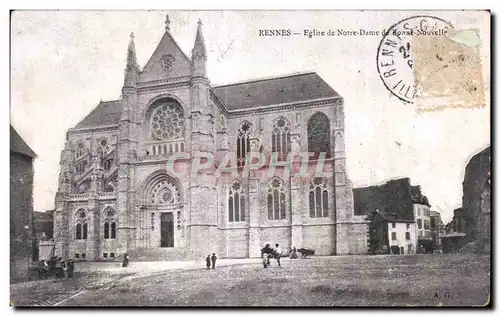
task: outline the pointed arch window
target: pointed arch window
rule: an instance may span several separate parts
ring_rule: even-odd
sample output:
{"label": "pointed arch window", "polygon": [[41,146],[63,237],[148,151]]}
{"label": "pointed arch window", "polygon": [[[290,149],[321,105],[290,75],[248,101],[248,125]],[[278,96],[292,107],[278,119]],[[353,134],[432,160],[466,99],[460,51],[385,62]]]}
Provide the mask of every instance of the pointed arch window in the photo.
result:
{"label": "pointed arch window", "polygon": [[272,145],[272,152],[278,152],[280,158],[286,157],[286,154],[290,152],[291,150],[290,125],[289,121],[283,117],[279,117],[273,121],[273,129],[271,137]]}
{"label": "pointed arch window", "polygon": [[268,220],[280,220],[286,218],[286,198],[285,189],[283,181],[279,178],[276,177],[271,179],[268,183],[267,188],[267,196]]}
{"label": "pointed arch window", "polygon": [[315,153],[315,157],[318,158],[320,153],[326,153],[326,158],[329,158],[331,155],[330,138],[330,120],[325,114],[321,112],[316,112],[310,119],[308,123],[307,129],[308,139],[308,152],[312,152]]}
{"label": "pointed arch window", "polygon": [[75,239],[80,240],[85,239],[83,240],[87,239],[88,228],[87,219],[87,213],[82,209],[81,209],[76,212],[75,221]]}
{"label": "pointed arch window", "polygon": [[108,193],[115,192],[116,184],[116,177],[114,177],[105,182],[104,188],[104,192],[110,192]]}
{"label": "pointed arch window", "polygon": [[244,122],[240,124],[237,134],[237,162],[238,166],[244,166],[245,164],[245,159],[247,154],[250,150],[250,141],[251,127],[252,127],[250,123],[246,121],[244,121]]}
{"label": "pointed arch window", "polygon": [[108,207],[104,212],[104,239],[115,239],[116,237],[116,213],[113,208]]}
{"label": "pointed arch window", "polygon": [[309,210],[310,218],[329,217],[329,202],[328,193],[327,178],[314,178],[310,184],[309,191]]}
{"label": "pointed arch window", "polygon": [[83,142],[81,141],[80,140],[77,144],[76,153],[76,159],[78,159],[83,156],[84,156],[85,152],[85,147]]}
{"label": "pointed arch window", "polygon": [[88,163],[87,160],[84,160],[80,162],[76,165],[76,173],[78,174],[82,174],[87,168]]}
{"label": "pointed arch window", "polygon": [[110,170],[113,164],[113,160],[114,162],[113,158],[111,158],[106,160],[105,159],[104,166],[104,170],[108,171],[109,170]]}
{"label": "pointed arch window", "polygon": [[229,222],[240,222],[246,220],[245,197],[244,191],[241,182],[236,181],[231,184],[228,193],[228,214]]}

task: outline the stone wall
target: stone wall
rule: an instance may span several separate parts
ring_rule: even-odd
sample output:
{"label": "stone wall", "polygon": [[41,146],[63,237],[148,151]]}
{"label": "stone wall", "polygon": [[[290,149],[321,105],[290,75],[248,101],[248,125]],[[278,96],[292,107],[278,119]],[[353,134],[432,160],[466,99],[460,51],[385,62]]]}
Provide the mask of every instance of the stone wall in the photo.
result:
{"label": "stone wall", "polygon": [[33,173],[32,158],[18,153],[10,152],[10,250],[11,266],[10,273],[11,279],[25,276],[27,267],[27,260],[30,260],[34,250],[32,246],[33,224]]}

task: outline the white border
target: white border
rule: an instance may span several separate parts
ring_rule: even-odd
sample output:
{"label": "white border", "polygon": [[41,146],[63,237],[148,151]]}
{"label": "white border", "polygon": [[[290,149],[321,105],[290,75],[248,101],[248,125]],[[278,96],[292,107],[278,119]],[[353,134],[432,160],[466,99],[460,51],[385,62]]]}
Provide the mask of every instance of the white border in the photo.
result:
{"label": "white border", "polygon": [[[88,10],[111,9],[129,10],[152,9],[187,9],[191,10],[212,9],[238,9],[285,10],[309,9],[322,10],[328,9],[333,10],[376,9],[380,10],[387,9],[443,9],[447,10],[458,9],[490,9],[494,12],[499,12],[499,1],[487,0],[476,0],[472,1],[458,0],[450,2],[430,0],[408,1],[389,1],[385,0],[373,1],[366,1],[354,0],[337,2],[314,0],[292,2],[283,0],[254,0],[250,2],[222,1],[218,0],[204,1],[185,0],[181,1],[105,1],[101,0],[71,1],[7,1],[2,1],[2,10],[0,15],[3,28],[0,33],[2,57],[1,69],[2,79],[1,85],[3,102],[1,119],[5,120],[0,135],[1,148],[9,148],[9,131],[8,127],[10,96],[9,98],[10,71],[9,67],[10,57],[9,37],[10,33],[10,9],[84,9]],[[9,253],[9,236],[8,219],[10,206],[9,201],[9,166],[7,153],[4,153],[1,165],[2,181],[3,205],[2,212],[3,220],[1,220],[3,236],[1,253],[5,254]],[[14,309],[8,307],[9,295],[8,263],[5,257],[1,260],[2,268],[2,307],[7,309],[8,314],[14,313]],[[258,309],[257,313],[273,315],[277,312],[308,312],[303,310],[289,310],[279,311]],[[102,310],[91,312],[104,315],[123,313],[123,310]],[[362,313],[386,313],[388,310],[358,310],[349,312]],[[156,313],[178,313],[178,311],[170,310],[157,310]],[[198,312],[205,313],[209,310],[193,310],[184,312],[193,313]],[[37,311],[49,315],[53,314],[53,310]],[[495,85],[491,91],[498,91],[498,81],[494,81]],[[239,310],[234,312],[245,314],[252,311],[246,310]],[[498,43],[498,32],[493,32],[494,40]],[[498,121],[499,111],[496,111],[493,120]],[[498,227],[499,216],[495,216],[497,223],[493,223],[494,227]],[[73,312],[79,310],[62,310],[63,313]],[[413,313],[418,311],[405,310],[404,313]],[[445,310],[449,313],[455,313],[457,310]],[[497,246],[499,233],[495,233]],[[323,309],[322,313],[331,313],[331,311]],[[219,310],[210,310],[218,314],[222,312]],[[30,311],[17,311],[17,313],[25,313]],[[141,313],[136,310],[130,310],[134,313]],[[496,74],[496,69],[493,69],[492,74]],[[82,309],[80,312],[89,312]],[[493,183],[497,183],[496,178]]]}

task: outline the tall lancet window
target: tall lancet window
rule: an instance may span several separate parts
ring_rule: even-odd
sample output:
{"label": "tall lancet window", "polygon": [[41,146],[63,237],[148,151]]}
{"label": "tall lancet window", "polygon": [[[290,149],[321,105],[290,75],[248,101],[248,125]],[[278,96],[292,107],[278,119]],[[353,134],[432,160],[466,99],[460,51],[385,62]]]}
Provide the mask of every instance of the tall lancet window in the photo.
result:
{"label": "tall lancet window", "polygon": [[309,191],[309,209],[311,218],[322,217],[329,217],[329,212],[328,208],[329,204],[328,200],[327,179],[325,178],[314,178],[310,184]]}
{"label": "tall lancet window", "polygon": [[104,215],[104,239],[115,239],[116,237],[116,222],[117,222],[116,218],[116,214],[114,210],[110,207],[109,207],[107,208],[106,208],[103,215]]}
{"label": "tall lancet window", "polygon": [[268,182],[267,189],[267,196],[268,220],[278,220],[286,218],[286,197],[284,183],[280,178],[274,177]]}
{"label": "tall lancet window", "polygon": [[272,151],[279,153],[279,158],[286,158],[287,153],[291,151],[290,128],[290,123],[286,118],[282,117],[278,117],[278,118],[274,120],[273,125],[272,138],[271,136],[272,144]]}
{"label": "tall lancet window", "polygon": [[75,217],[75,223],[76,221],[75,230],[75,239],[79,240],[83,239],[87,239],[88,228],[87,219],[87,215],[85,211],[86,210],[81,209],[76,212]]}
{"label": "tall lancet window", "polygon": [[251,125],[249,122],[245,121],[241,123],[237,133],[237,162],[238,166],[244,166],[245,164],[245,159],[247,155],[247,154],[250,150],[250,143]]}
{"label": "tall lancet window", "polygon": [[236,181],[231,184],[228,193],[228,214],[229,222],[236,222],[245,221],[245,197],[243,188],[240,182]]}
{"label": "tall lancet window", "polygon": [[315,157],[318,158],[320,153],[324,152],[326,153],[325,157],[330,157],[330,123],[329,119],[325,114],[321,112],[317,112],[310,118],[308,124],[307,128],[308,138],[308,151],[315,153]]}

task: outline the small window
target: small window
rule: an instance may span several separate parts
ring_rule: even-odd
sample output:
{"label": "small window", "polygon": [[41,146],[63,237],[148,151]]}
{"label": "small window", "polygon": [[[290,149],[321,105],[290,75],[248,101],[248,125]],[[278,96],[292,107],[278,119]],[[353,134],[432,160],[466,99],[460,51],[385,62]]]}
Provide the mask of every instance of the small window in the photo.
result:
{"label": "small window", "polygon": [[422,220],[421,219],[417,219],[417,221],[418,229],[422,229]]}
{"label": "small window", "polygon": [[83,259],[86,258],[86,253],[82,253],[81,256]]}
{"label": "small window", "polygon": [[109,225],[109,224],[107,221],[104,225],[104,239],[109,239],[109,228],[110,230]]}
{"label": "small window", "polygon": [[111,258],[115,258],[115,253],[113,252],[111,252],[110,255]]}
{"label": "small window", "polygon": [[106,171],[111,169],[113,163],[113,159],[109,159],[105,161],[104,164],[104,168]]}
{"label": "small window", "polygon": [[407,230],[410,229],[410,225],[408,222],[406,225]]}
{"label": "small window", "polygon": [[84,223],[83,226],[83,234],[82,239],[87,239],[88,235],[87,232],[88,234],[88,227],[87,223]]}
{"label": "small window", "polygon": [[76,254],[75,252],[74,257],[78,259],[79,258],[79,254],[77,252]]}
{"label": "small window", "polygon": [[396,228],[396,223],[392,223],[392,228]]}
{"label": "small window", "polygon": [[391,235],[391,240],[396,240],[397,239],[396,232],[392,232]]}
{"label": "small window", "polygon": [[406,232],[405,234],[406,240],[410,240],[411,239],[410,236],[410,232]]}
{"label": "small window", "polygon": [[103,253],[103,257],[106,258],[107,258],[108,253],[107,255],[107,253]]}
{"label": "small window", "polygon": [[110,233],[111,237],[109,238],[113,239],[116,239],[116,222],[113,222],[111,225],[111,235]]}

